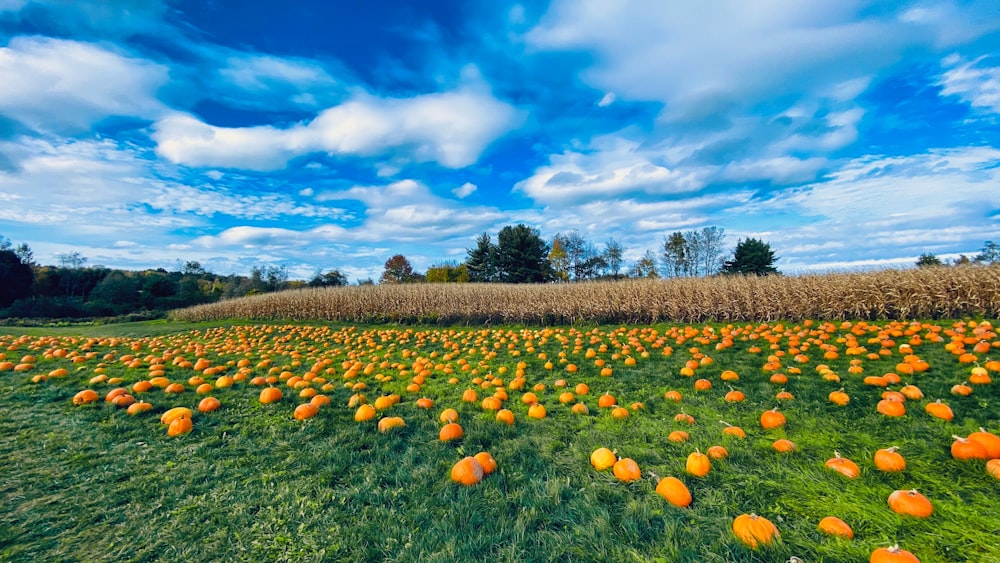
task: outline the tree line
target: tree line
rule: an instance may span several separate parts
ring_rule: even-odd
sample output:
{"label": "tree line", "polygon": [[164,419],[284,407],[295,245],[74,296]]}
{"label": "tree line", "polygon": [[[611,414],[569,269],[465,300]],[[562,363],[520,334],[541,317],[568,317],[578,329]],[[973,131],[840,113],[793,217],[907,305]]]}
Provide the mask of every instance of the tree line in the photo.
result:
{"label": "tree line", "polygon": [[754,237],[739,241],[730,254],[724,246],[725,236],[723,229],[715,226],[684,232],[675,232],[666,237],[657,252],[648,249],[641,258],[629,266],[624,261],[625,247],[613,238],[597,245],[577,231],[556,234],[549,243],[544,240],[538,230],[523,224],[504,226],[495,237],[483,232],[467,252],[466,260],[460,264],[452,262],[434,264],[423,274],[415,272],[405,256],[396,254],[386,262],[379,283],[455,282],[492,283],[539,283],[672,277],[705,276],[736,273],[752,275],[766,275],[779,273],[773,264],[778,260],[769,244]]}

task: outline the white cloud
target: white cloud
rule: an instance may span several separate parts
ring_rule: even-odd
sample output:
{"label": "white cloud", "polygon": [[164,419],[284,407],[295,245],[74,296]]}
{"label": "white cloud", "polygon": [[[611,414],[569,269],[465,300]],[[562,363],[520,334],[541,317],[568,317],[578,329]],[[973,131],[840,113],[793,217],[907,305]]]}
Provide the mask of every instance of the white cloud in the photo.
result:
{"label": "white cloud", "polygon": [[475,192],[478,188],[476,185],[469,182],[467,182],[451,191],[458,199],[463,199]]}
{"label": "white cloud", "polygon": [[159,154],[173,162],[190,166],[215,166],[262,170],[281,169],[293,157],[319,151],[345,155],[375,156],[397,151],[418,162],[437,162],[446,167],[459,168],[472,164],[492,141],[518,124],[521,118],[517,109],[473,88],[403,99],[380,98],[368,95],[357,95],[347,102],[323,111],[309,123],[297,124],[285,129],[269,126],[228,128],[209,125],[187,114],[174,114],[156,122],[153,135]]}
{"label": "white cloud", "polygon": [[598,107],[605,107],[609,106],[615,102],[616,96],[614,92],[607,92],[597,103]]}
{"label": "white cloud", "polygon": [[[679,119],[703,114],[711,107],[752,107],[758,102],[793,93],[824,97],[838,85],[856,91],[867,77],[899,61],[906,50],[946,45],[988,31],[980,21],[991,12],[986,2],[968,11],[946,9],[933,19],[897,18],[891,14],[872,11],[859,1],[823,0],[803,4],[794,0],[777,0],[764,4],[725,0],[709,2],[663,4],[638,0],[561,0],[554,2],[540,24],[527,35],[528,43],[542,49],[593,51],[596,64],[583,75],[589,84],[635,99],[664,101],[668,112]],[[967,30],[959,36],[949,30],[954,26]]]}
{"label": "white cloud", "polygon": [[0,112],[33,128],[45,131],[72,132],[87,130],[93,123],[109,116],[155,117],[164,110],[155,96],[157,89],[168,81],[167,68],[142,59],[132,58],[94,44],[42,37],[14,37],[7,47],[0,48],[0,94]]}
{"label": "white cloud", "polygon": [[942,94],[958,96],[972,106],[983,108],[994,113],[1000,113],[1000,66],[986,66],[981,64],[987,59],[983,58],[970,62],[961,62],[954,58],[944,64],[952,63],[954,66],[944,73],[941,80],[942,87]]}

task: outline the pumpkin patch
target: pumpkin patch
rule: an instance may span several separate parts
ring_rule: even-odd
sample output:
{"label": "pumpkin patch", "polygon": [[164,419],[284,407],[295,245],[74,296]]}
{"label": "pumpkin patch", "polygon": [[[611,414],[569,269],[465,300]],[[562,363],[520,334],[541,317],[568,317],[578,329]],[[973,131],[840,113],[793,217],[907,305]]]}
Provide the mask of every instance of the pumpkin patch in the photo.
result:
{"label": "pumpkin patch", "polygon": [[[38,465],[50,457],[81,474],[60,476],[93,496],[122,482],[144,524],[158,517],[140,502],[154,486],[177,492],[158,500],[171,515],[234,506],[225,516],[252,530],[251,516],[274,519],[269,524],[300,547],[323,538],[334,560],[371,559],[366,543],[378,533],[405,558],[453,552],[483,558],[461,521],[517,521],[489,529],[517,560],[566,559],[588,545],[597,559],[629,559],[628,553],[669,561],[678,552],[703,561],[723,553],[735,560],[790,560],[804,553],[822,553],[831,560],[1000,560],[1000,548],[988,539],[1000,520],[993,512],[1000,473],[1000,391],[994,383],[1000,354],[994,323],[969,320],[930,322],[813,321],[672,326],[469,328],[237,325],[148,337],[0,336],[0,350],[9,358],[32,358],[0,371],[0,388],[22,426],[37,424],[37,442],[20,441],[17,448],[36,448],[21,479],[53,472]],[[292,559],[289,543],[258,541],[257,559]],[[456,549],[418,536],[414,529],[442,538],[445,530],[459,529]],[[516,534],[546,543],[545,555],[532,555]],[[587,542],[586,525],[601,533],[603,549]],[[185,533],[205,540],[206,528],[181,523]],[[105,506],[87,505],[90,512],[113,518]],[[53,436],[64,436],[68,445],[52,448]],[[888,545],[896,536],[906,549]]]}

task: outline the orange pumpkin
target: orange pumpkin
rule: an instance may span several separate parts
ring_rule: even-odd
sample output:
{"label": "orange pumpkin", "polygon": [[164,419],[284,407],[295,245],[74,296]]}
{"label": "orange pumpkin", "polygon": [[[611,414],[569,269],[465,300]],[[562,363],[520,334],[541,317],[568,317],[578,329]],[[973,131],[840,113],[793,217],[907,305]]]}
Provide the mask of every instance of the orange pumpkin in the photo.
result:
{"label": "orange pumpkin", "polygon": [[992,459],[986,463],[986,472],[993,477],[998,480],[1000,480],[1000,459]]}
{"label": "orange pumpkin", "polygon": [[913,516],[919,518],[928,518],[933,512],[933,507],[929,500],[923,495],[914,489],[908,491],[904,490],[898,490],[893,492],[888,498],[888,504],[891,510],[899,514],[904,515]]}
{"label": "orange pumpkin", "polygon": [[794,452],[798,447],[791,441],[787,439],[777,439],[772,444],[772,448],[776,451],[780,453],[787,453]]}
{"label": "orange pumpkin", "polygon": [[724,447],[720,445],[713,445],[707,449],[706,453],[710,459],[722,459],[727,458],[729,454],[728,450]]}
{"label": "orange pumpkin", "polygon": [[775,525],[765,518],[754,514],[742,514],[734,519],[732,529],[737,538],[746,545],[752,549],[756,549],[759,545],[768,545],[780,540],[780,534]]}
{"label": "orange pumpkin", "polygon": [[953,436],[954,441],[951,447],[951,453],[953,458],[957,460],[987,459],[987,451],[984,445],[980,442],[957,436]]}
{"label": "orange pumpkin", "polygon": [[776,408],[766,411],[760,416],[760,424],[765,429],[775,429],[784,426],[786,422],[786,417]]}
{"label": "orange pumpkin", "polygon": [[377,427],[380,433],[385,433],[397,428],[402,428],[406,426],[405,421],[402,417],[396,416],[391,417],[385,417],[379,420]]}
{"label": "orange pumpkin", "polygon": [[870,556],[869,563],[920,563],[919,559],[910,552],[902,549],[897,544],[888,548],[884,547],[875,549]]}
{"label": "orange pumpkin", "polygon": [[508,425],[513,425],[515,420],[513,412],[507,409],[502,409],[496,412],[495,420],[504,423]]}
{"label": "orange pumpkin", "polygon": [[621,458],[613,466],[613,472],[616,478],[623,482],[631,482],[640,479],[641,473],[638,464],[630,458]]}
{"label": "orange pumpkin", "polygon": [[947,405],[938,400],[932,403],[928,403],[925,407],[925,411],[932,416],[947,421],[953,420],[954,416],[952,409]]}
{"label": "orange pumpkin", "polygon": [[825,463],[825,467],[833,470],[851,479],[857,478],[860,474],[860,470],[856,463],[855,463],[849,459],[841,457],[840,452],[834,452],[836,457],[828,459]]}
{"label": "orange pumpkin", "polygon": [[197,408],[199,412],[207,413],[209,412],[213,412],[221,408],[221,403],[218,398],[212,397],[204,397],[199,403]]}
{"label": "orange pumpkin", "polygon": [[488,475],[495,471],[497,467],[497,463],[493,456],[487,452],[483,451],[478,453],[473,456],[480,464],[483,468],[484,475]]}
{"label": "orange pumpkin", "polygon": [[168,426],[168,436],[173,437],[188,433],[192,430],[193,426],[191,418],[187,417],[183,417],[181,418],[177,418],[171,421]]}
{"label": "orange pumpkin", "polygon": [[905,415],[906,411],[904,403],[889,399],[881,399],[877,405],[877,412],[889,417],[901,417]]}
{"label": "orange pumpkin", "polygon": [[978,431],[970,434],[967,439],[980,443],[986,451],[986,455],[987,459],[993,459],[1000,458],[1000,437],[990,432],[987,432],[984,428],[980,427]]}
{"label": "orange pumpkin", "polygon": [[708,474],[711,469],[711,463],[709,457],[697,450],[688,455],[685,468],[688,474],[698,477],[702,477]]}
{"label": "orange pumpkin", "polygon": [[846,539],[853,539],[854,535],[853,531],[847,523],[837,517],[831,516],[827,516],[820,520],[816,530],[830,536],[840,537]]}
{"label": "orange pumpkin", "polygon": [[452,422],[444,425],[439,432],[439,440],[442,442],[446,442],[461,439],[464,435],[464,429],[457,423]]}
{"label": "orange pumpkin", "polygon": [[850,396],[841,388],[840,390],[831,392],[828,396],[828,399],[830,402],[840,406],[846,406],[850,401]]}
{"label": "orange pumpkin", "polygon": [[688,507],[692,502],[692,496],[689,490],[683,482],[675,477],[669,476],[660,480],[655,490],[657,493],[671,504],[678,507]]}
{"label": "orange pumpkin", "polygon": [[453,482],[467,486],[471,486],[481,482],[485,473],[482,465],[475,457],[467,456],[455,464],[451,471],[451,478]]}
{"label": "orange pumpkin", "polygon": [[318,412],[318,407],[310,402],[301,404],[296,407],[293,412],[293,418],[296,420],[305,420],[314,417]]}
{"label": "orange pumpkin", "polygon": [[282,400],[282,392],[280,388],[276,387],[268,387],[261,390],[259,397],[259,402],[263,404],[270,404]]}
{"label": "orange pumpkin", "polygon": [[898,447],[894,446],[889,448],[880,449],[875,452],[873,460],[877,469],[884,472],[900,472],[905,470],[906,466],[906,462],[904,457],[898,453]]}
{"label": "orange pumpkin", "polygon": [[376,415],[376,410],[372,405],[368,404],[361,404],[357,409],[354,415],[354,420],[357,422],[362,422],[367,421],[373,419]]}

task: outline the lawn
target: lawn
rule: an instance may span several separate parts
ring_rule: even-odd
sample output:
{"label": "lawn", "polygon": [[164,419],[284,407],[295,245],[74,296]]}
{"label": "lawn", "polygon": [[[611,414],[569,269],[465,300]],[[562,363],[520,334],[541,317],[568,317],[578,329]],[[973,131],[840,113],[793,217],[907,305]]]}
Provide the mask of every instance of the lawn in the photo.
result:
{"label": "lawn", "polygon": [[[6,329],[0,337],[0,449],[5,469],[0,476],[0,561],[266,560],[271,561],[788,561],[866,561],[875,549],[897,544],[925,562],[999,561],[1000,481],[986,473],[986,459],[956,460],[952,455],[953,436],[965,437],[981,428],[1000,434],[998,384],[968,382],[977,366],[997,378],[1000,343],[994,332],[997,322],[965,319],[921,322],[827,322],[627,326],[466,328],[266,324],[180,325],[161,323],[94,329]],[[740,514],[758,514],[776,525],[781,538],[755,549],[745,546],[731,529]],[[470,487],[451,482],[451,468],[460,459],[485,450],[497,461],[497,470]],[[627,483],[590,465],[591,452],[603,446],[639,464],[642,478]],[[926,518],[895,514],[886,503],[890,493],[914,489],[930,499],[934,512]],[[694,498],[687,508],[675,507],[655,492],[659,477],[679,477]],[[904,399],[905,415],[891,418],[876,410],[883,394],[916,386],[924,397]],[[722,445],[729,456],[711,460],[711,472],[698,478],[685,472],[688,455]],[[159,419],[169,408],[191,409],[191,431],[172,437]],[[874,467],[874,452],[892,445],[906,458],[905,470],[889,474]],[[459,441],[440,441],[441,412],[452,407],[465,434]],[[825,516],[837,516],[853,528],[852,540],[823,535],[816,527]],[[119,387],[153,408],[135,414],[104,399]],[[861,475],[851,480],[824,465],[838,454],[857,463]],[[357,405],[393,396],[371,421],[356,422]],[[330,399],[310,418],[298,421],[292,414],[314,394]],[[515,418],[511,426],[499,421],[482,399],[496,395]],[[773,429],[762,429],[761,415],[776,407],[788,422]],[[924,408],[940,399],[955,415],[950,421],[931,416]],[[399,415],[406,426],[380,433],[378,420]],[[259,394],[269,386],[282,390],[282,400],[262,405]],[[208,395],[220,399],[221,409],[203,414],[196,407]],[[97,391],[97,401],[76,406],[73,399],[84,388]],[[796,451],[778,454],[771,446],[778,439],[792,440]],[[621,415],[598,405],[605,394],[614,395]],[[830,402],[829,394],[842,388],[850,400],[844,407]],[[533,402],[545,406],[545,418],[528,417]],[[667,438],[676,430],[689,434],[681,443]],[[417,406],[418,397],[434,401],[430,409]],[[588,414],[572,412],[576,403],[586,404]],[[736,437],[720,420],[745,431]]]}

